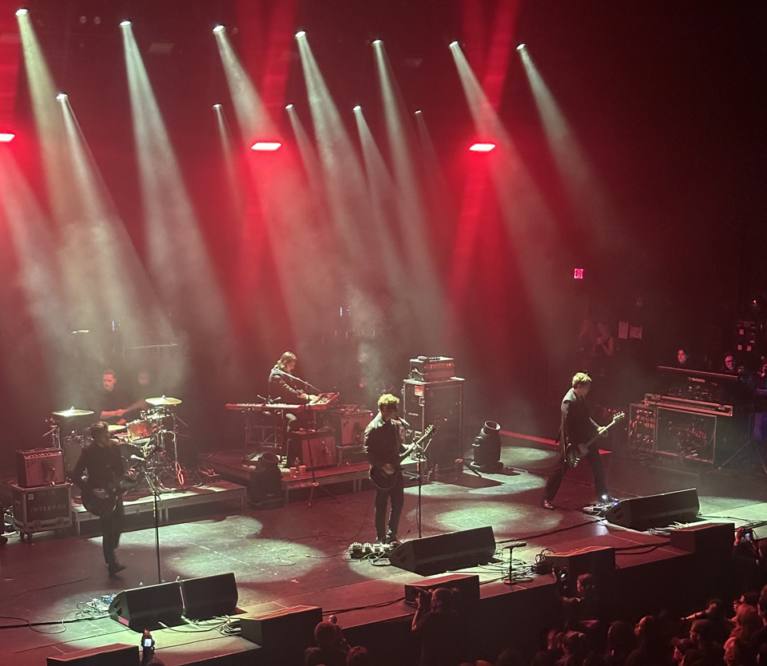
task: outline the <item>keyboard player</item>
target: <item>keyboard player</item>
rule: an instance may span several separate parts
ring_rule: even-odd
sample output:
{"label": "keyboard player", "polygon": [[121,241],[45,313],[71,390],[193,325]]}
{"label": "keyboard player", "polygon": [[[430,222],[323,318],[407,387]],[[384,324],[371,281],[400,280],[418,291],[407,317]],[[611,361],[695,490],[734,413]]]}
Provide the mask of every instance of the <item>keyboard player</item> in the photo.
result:
{"label": "keyboard player", "polygon": [[[310,384],[292,374],[297,362],[297,356],[289,351],[285,351],[270,372],[269,379],[269,401],[287,404],[304,405],[311,401],[315,396],[307,392],[313,389]],[[283,441],[287,441],[287,446],[284,450],[288,464],[292,464],[295,457],[300,454],[291,439],[290,433],[302,427],[308,423],[309,416],[307,412],[296,414],[285,412],[285,432],[283,432]]]}

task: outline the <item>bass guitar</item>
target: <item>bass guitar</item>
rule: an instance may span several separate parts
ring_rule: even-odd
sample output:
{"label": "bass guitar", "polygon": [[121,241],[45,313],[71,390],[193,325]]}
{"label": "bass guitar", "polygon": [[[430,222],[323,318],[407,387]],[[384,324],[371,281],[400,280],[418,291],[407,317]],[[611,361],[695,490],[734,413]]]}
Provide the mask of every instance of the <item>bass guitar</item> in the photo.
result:
{"label": "bass guitar", "polygon": [[614,415],[611,423],[605,427],[603,431],[584,444],[577,444],[571,443],[567,446],[565,455],[567,463],[570,467],[576,467],[582,458],[588,454],[589,448],[611,428],[626,417],[624,412],[619,412]]}
{"label": "bass guitar", "polygon": [[387,470],[387,465],[377,464],[370,465],[369,477],[374,486],[380,490],[389,490],[393,487],[396,478],[396,474],[401,468],[401,463],[414,451],[420,449],[425,441],[432,436],[435,430],[435,425],[429,425],[418,440],[407,446],[405,452],[399,455],[397,459],[391,463],[390,467]]}

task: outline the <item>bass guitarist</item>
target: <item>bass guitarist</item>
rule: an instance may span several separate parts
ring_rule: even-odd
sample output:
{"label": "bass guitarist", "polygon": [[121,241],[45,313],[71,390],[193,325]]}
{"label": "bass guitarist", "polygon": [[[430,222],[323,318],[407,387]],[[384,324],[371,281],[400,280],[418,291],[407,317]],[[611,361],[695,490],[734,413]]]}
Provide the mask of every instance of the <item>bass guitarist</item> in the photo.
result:
{"label": "bass guitarist", "polygon": [[[403,444],[406,422],[397,419],[399,398],[391,394],[383,394],[378,401],[379,412],[366,428],[364,436],[364,447],[372,467],[377,467],[391,479],[387,487],[376,487],[375,510],[375,522],[378,543],[398,543],[397,532],[404,504],[404,478],[398,461],[406,450]],[[387,509],[391,498],[391,511],[388,517],[388,532],[387,528]]]}
{"label": "bass guitarist", "polygon": [[[561,404],[560,455],[556,468],[547,481],[541,505],[545,509],[554,510],[553,500],[561,484],[565,471],[569,468],[567,452],[569,446],[584,444],[607,434],[607,428],[599,425],[592,419],[585,399],[591,388],[592,380],[587,374],[579,372],[573,376],[571,388],[564,397]],[[592,471],[596,496],[599,502],[609,502],[610,497],[607,491],[602,463],[598,446],[590,446],[584,457],[588,459]]]}
{"label": "bass guitarist", "polygon": [[128,474],[125,461],[120,454],[118,447],[109,437],[108,424],[102,420],[89,427],[93,442],[84,448],[72,474],[72,481],[82,490],[83,502],[86,508],[99,516],[102,533],[103,551],[110,578],[126,568],[116,560],[115,550],[118,546],[122,530],[124,511],[120,483]]}

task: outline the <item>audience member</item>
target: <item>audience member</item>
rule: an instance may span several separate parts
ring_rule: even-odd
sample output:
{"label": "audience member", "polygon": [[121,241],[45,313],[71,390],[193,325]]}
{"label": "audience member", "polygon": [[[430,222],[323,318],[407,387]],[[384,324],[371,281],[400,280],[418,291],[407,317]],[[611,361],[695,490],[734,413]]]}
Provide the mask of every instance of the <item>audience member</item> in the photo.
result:
{"label": "audience member", "polygon": [[354,646],[349,649],[346,660],[346,666],[372,666],[373,662],[369,651],[365,648],[361,646]]}
{"label": "audience member", "polygon": [[727,666],[756,666],[756,661],[757,653],[746,641],[740,638],[733,636],[726,641],[724,647],[724,661]]}
{"label": "audience member", "polygon": [[420,639],[421,647],[420,666],[456,666],[462,662],[464,647],[463,629],[455,605],[458,592],[447,588],[438,588],[431,592],[422,592],[418,598],[418,606],[411,625],[412,630]]}
{"label": "audience member", "polygon": [[343,637],[341,627],[332,621],[324,621],[317,624],[315,628],[314,635],[317,647],[307,648],[305,652],[305,666],[346,666],[349,647]]}
{"label": "audience member", "polygon": [[628,656],[634,648],[636,643],[636,638],[633,627],[628,623],[621,621],[614,621],[610,626],[607,633],[607,645],[606,660],[607,666],[624,666]]}

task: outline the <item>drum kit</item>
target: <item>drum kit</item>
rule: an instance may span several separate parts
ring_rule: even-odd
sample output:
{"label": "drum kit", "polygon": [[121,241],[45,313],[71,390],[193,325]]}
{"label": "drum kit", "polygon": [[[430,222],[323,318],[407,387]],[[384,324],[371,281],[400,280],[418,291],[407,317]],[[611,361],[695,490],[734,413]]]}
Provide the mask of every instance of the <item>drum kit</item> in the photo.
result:
{"label": "drum kit", "polygon": [[[128,467],[140,467],[141,476],[148,476],[155,487],[166,487],[166,482],[183,486],[185,481],[183,469],[178,458],[178,422],[183,423],[174,410],[182,401],[176,398],[163,396],[144,400],[150,408],[140,412],[140,418],[121,425],[109,425],[110,438],[115,441]],[[68,474],[73,470],[84,447],[92,441],[81,419],[93,415],[94,411],[73,408],[53,412],[50,421],[51,428],[44,436],[51,436],[52,446],[63,450],[64,463]]]}

